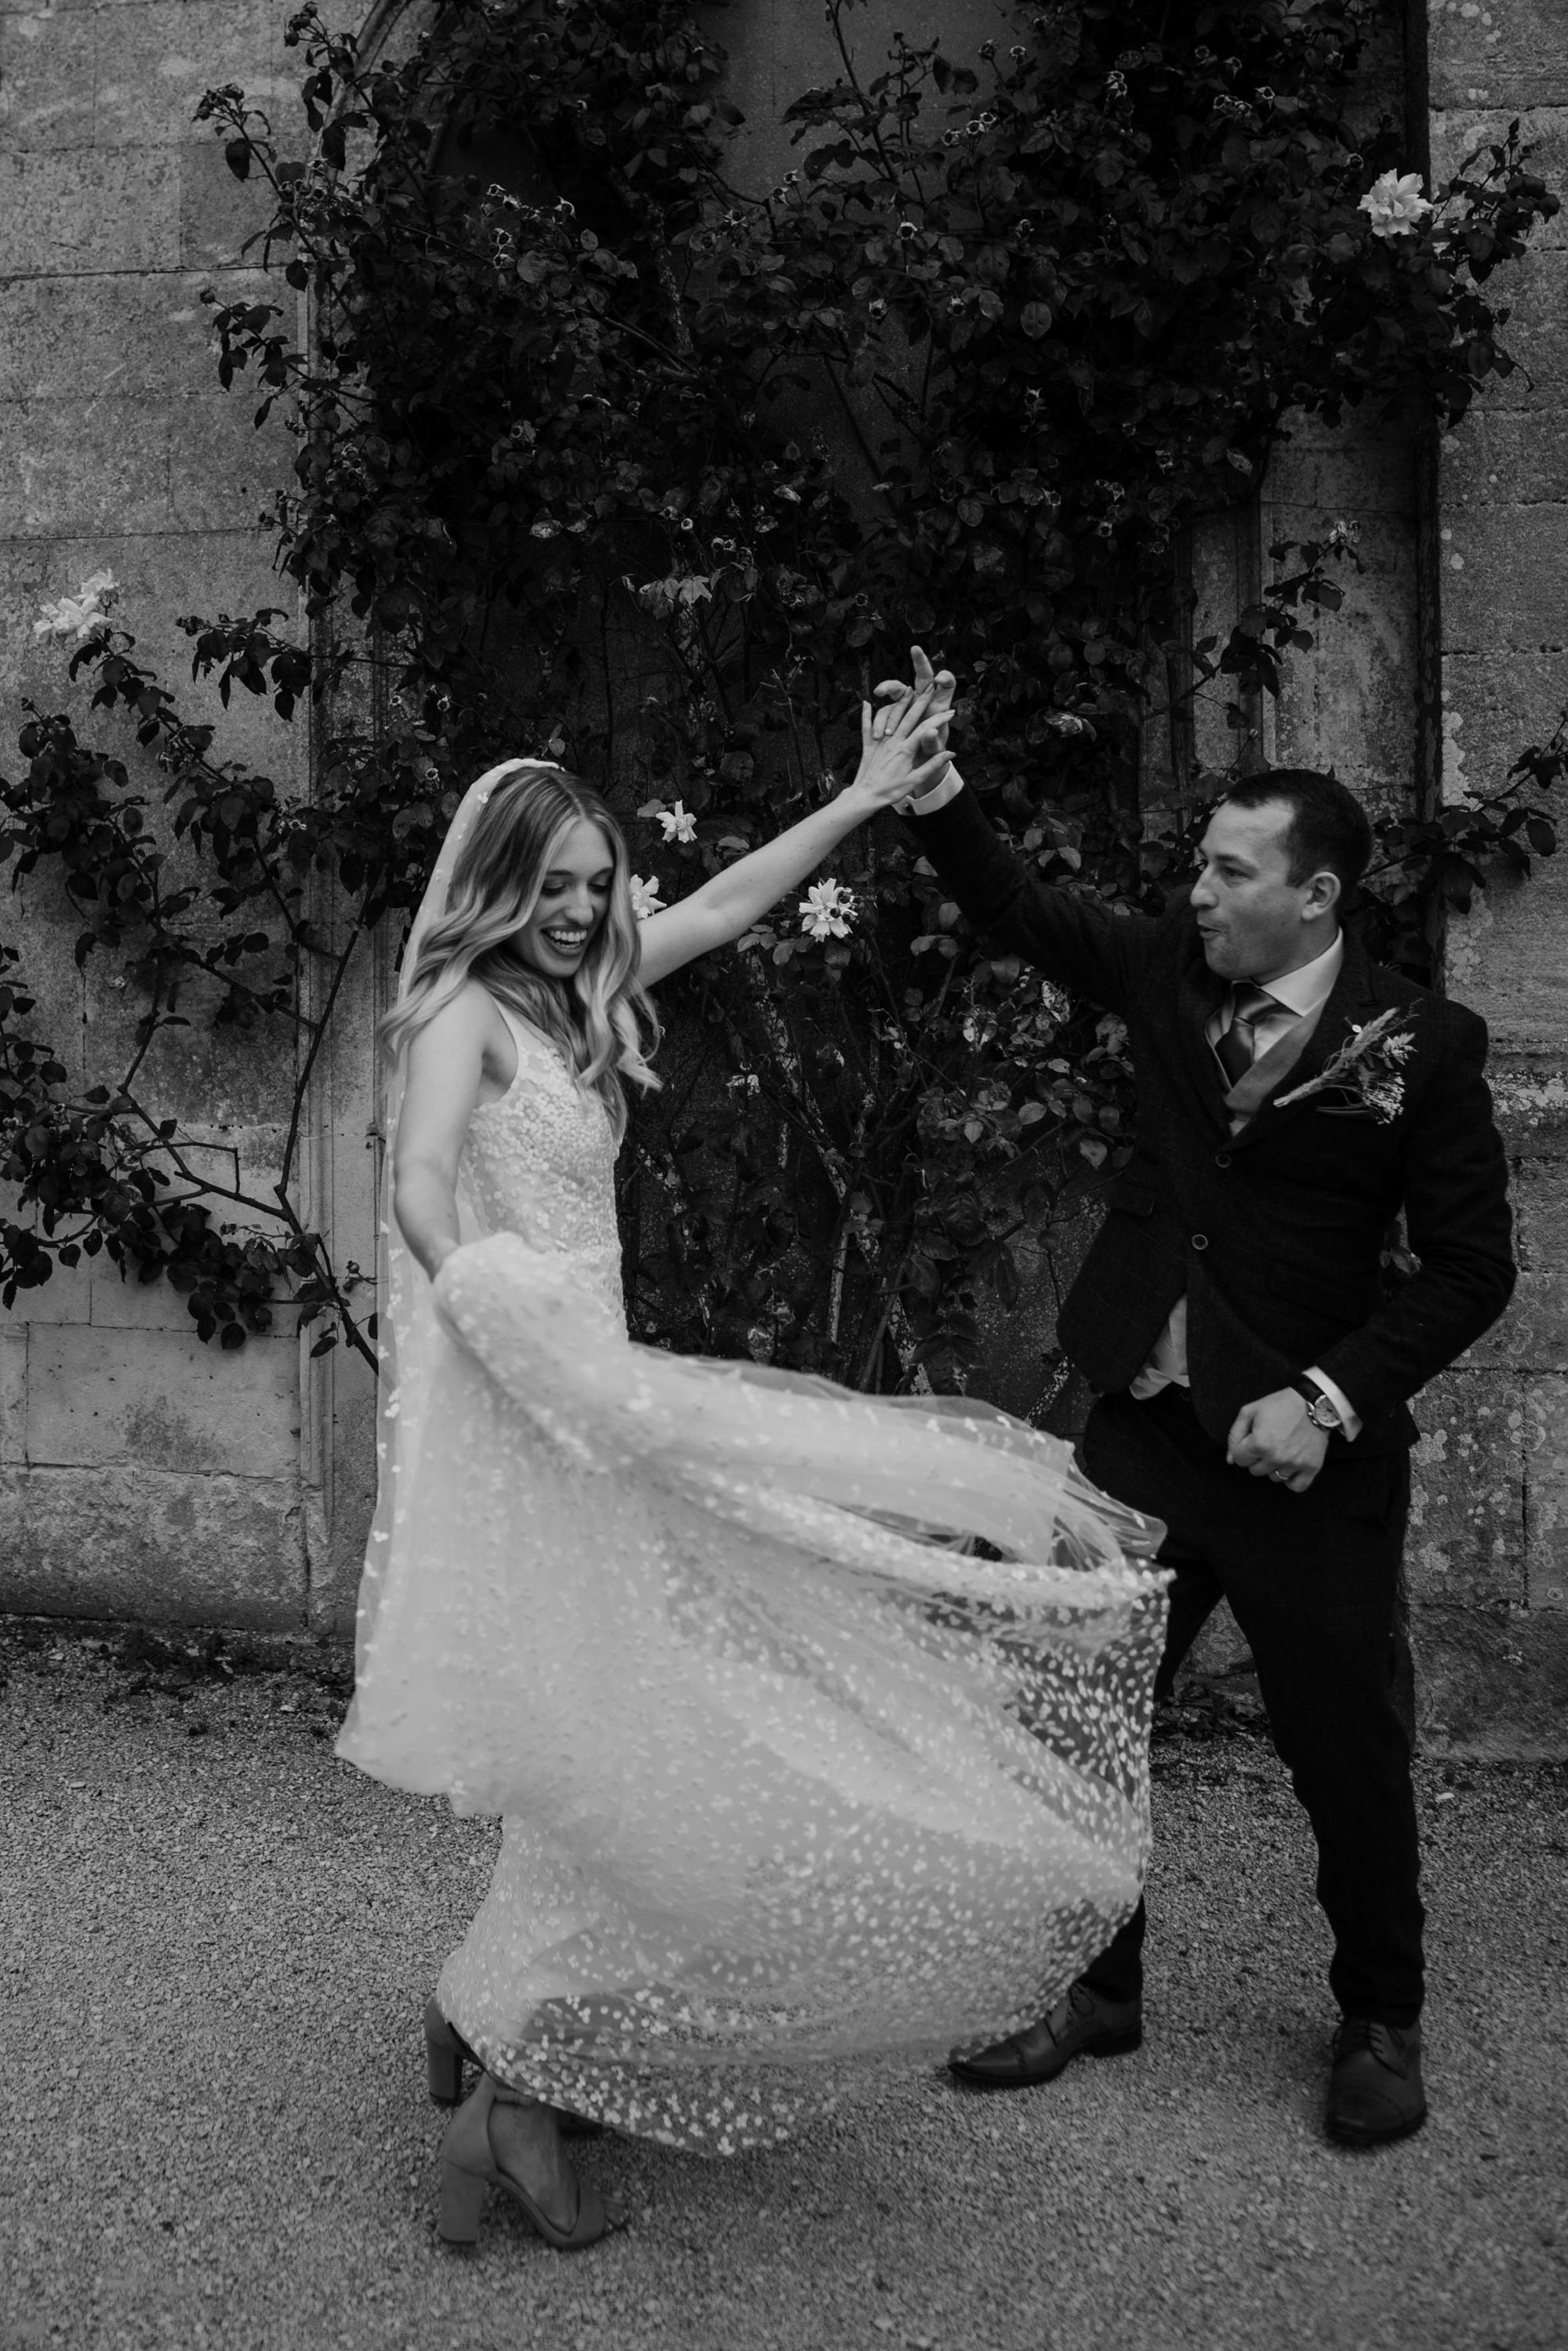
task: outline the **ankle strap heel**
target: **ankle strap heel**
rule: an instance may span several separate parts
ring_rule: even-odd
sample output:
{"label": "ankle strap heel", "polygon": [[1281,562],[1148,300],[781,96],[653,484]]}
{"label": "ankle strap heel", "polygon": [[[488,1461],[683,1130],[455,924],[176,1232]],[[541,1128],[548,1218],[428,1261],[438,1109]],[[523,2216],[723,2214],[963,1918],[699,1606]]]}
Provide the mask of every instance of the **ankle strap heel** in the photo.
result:
{"label": "ankle strap heel", "polygon": [[434,2103],[445,2106],[456,2105],[462,2097],[464,2063],[477,2066],[478,2059],[446,2019],[434,1996],[425,2004],[423,2022],[429,2094]]}
{"label": "ankle strap heel", "polygon": [[437,2224],[438,2235],[444,2243],[470,2246],[477,2241],[486,2190],[486,2180],[447,2161],[443,2165]]}
{"label": "ankle strap heel", "polygon": [[564,2225],[546,2212],[523,2183],[498,2166],[489,2135],[489,2118],[495,2105],[536,2108],[546,2117],[549,2131],[555,2130],[552,2111],[546,2103],[482,2072],[477,2087],[449,2122],[443,2145],[438,2232],[443,2242],[468,2246],[477,2241],[486,2186],[497,2186],[519,2205],[535,2231],[557,2251],[576,2251],[591,2245],[622,2220],[619,2212],[612,2212],[591,2183],[579,2179],[565,2167],[577,2189],[577,2210],[570,2225]]}

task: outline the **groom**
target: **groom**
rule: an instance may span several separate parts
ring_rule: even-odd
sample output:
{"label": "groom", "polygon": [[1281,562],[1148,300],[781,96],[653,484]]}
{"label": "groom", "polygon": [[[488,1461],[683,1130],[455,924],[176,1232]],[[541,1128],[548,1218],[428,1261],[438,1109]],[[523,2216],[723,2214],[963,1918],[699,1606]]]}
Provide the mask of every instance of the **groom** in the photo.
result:
{"label": "groom", "polygon": [[[1333,778],[1298,768],[1263,770],[1229,789],[1207,826],[1190,898],[1162,918],[1128,918],[1037,880],[998,838],[953,768],[908,810],[918,842],[976,926],[1073,992],[1127,1022],[1138,1093],[1135,1155],[1108,1187],[1106,1220],[1059,1316],[1060,1342],[1098,1394],[1081,1443],[1085,1471],[1103,1489],[1167,1524],[1161,1559],[1175,1570],[1161,1694],[1212,1609],[1228,1599],[1254,1658],[1273,1737],[1318,1842],[1317,1892],[1335,1939],[1329,1984],[1341,2010],[1326,2109],[1330,2133],[1357,2146],[1399,2137],[1421,2124],[1422,1913],[1409,1740],[1396,1694],[1405,1654],[1398,1604],[1415,1394],[1482,1334],[1506,1305],[1514,1280],[1504,1155],[1482,1071],[1488,1038],[1479,1017],[1371,962],[1339,917],[1371,854],[1369,825],[1355,799]],[[1051,2080],[1077,2054],[1113,2055],[1140,2044],[1143,1905],[1059,2004],[1027,2030],[953,2068],[969,2083],[1003,2089]],[[1380,1251],[1401,1208],[1419,1270],[1392,1293],[1381,1279]],[[1380,1030],[1348,1065],[1343,1050],[1376,1021]]]}

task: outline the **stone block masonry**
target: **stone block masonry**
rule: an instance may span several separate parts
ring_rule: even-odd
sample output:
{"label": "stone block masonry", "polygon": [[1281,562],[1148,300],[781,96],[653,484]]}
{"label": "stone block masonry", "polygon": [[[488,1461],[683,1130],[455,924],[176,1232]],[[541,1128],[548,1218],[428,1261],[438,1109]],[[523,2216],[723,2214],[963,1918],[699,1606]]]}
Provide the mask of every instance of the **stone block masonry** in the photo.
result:
{"label": "stone block masonry", "polygon": [[[292,455],[286,433],[255,433],[248,387],[225,395],[215,380],[203,287],[291,301],[241,253],[258,217],[257,196],[227,173],[217,141],[191,118],[204,88],[234,79],[286,120],[298,62],[281,45],[287,11],[267,0],[121,0],[114,6],[68,5],[0,11],[0,695],[6,745],[0,771],[12,771],[23,699],[73,713],[80,733],[126,758],[155,808],[164,781],[118,717],[91,712],[65,679],[66,651],[32,638],[37,609],[105,567],[122,585],[118,617],[195,716],[219,718],[216,700],[191,684],[178,614],[292,604],[256,520]],[[0,1606],[286,1630],[344,1630],[352,1593],[312,1579],[310,1482],[303,1465],[300,1347],[291,1332],[228,1353],[199,1342],[183,1300],[164,1285],[128,1284],[101,1259],[24,1295],[0,1323]],[[209,1150],[236,1152],[258,1192],[275,1180],[292,1077],[291,1048],[280,1040],[267,1056],[204,1030],[196,1007],[193,1026],[164,1043],[149,1075],[154,1102]],[[5,925],[40,1004],[34,1024],[82,1081],[115,1076],[129,1049],[131,1017],[110,959],[75,966],[72,910],[35,881]],[[308,788],[305,737],[246,698],[221,726],[220,754],[254,762],[288,789]]]}
{"label": "stone block masonry", "polygon": [[[1568,852],[1540,864],[1529,883],[1495,886],[1448,929],[1448,989],[1481,1013],[1491,1029],[1494,1092],[1513,1171],[1521,1278],[1511,1311],[1447,1383],[1443,1420],[1481,1469],[1466,1505],[1453,1513],[1447,1595],[1430,1587],[1417,1609],[1428,1715],[1457,1742],[1497,1752],[1562,1753],[1568,1741],[1568,1557],[1563,1536],[1568,1415]],[[1520,748],[1547,739],[1568,698],[1568,220],[1563,214],[1544,229],[1508,291],[1512,312],[1504,334],[1520,371],[1494,384],[1459,431],[1443,441],[1437,471],[1435,572],[1446,801],[1495,788]],[[1435,172],[1442,176],[1518,117],[1553,186],[1568,183],[1568,13],[1554,0],[1432,0],[1429,14],[1430,141]],[[1517,1567],[1505,1576],[1491,1546],[1500,1535]],[[1435,1460],[1416,1469],[1429,1494],[1438,1487]]]}

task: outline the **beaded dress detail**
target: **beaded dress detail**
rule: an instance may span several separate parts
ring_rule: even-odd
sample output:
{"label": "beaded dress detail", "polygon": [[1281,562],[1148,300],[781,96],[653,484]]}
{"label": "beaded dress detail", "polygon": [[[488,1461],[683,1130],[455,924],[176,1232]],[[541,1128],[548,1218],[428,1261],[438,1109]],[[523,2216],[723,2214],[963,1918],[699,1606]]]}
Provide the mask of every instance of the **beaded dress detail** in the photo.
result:
{"label": "beaded dress detail", "polygon": [[502,1099],[478,1106],[472,1120],[463,1164],[467,1190],[486,1231],[517,1231],[540,1249],[568,1257],[583,1283],[614,1317],[623,1318],[622,1281],[615,1197],[613,1150],[602,1102],[579,1089],[555,1047],[500,1007],[518,1054],[517,1076]]}
{"label": "beaded dress detail", "polygon": [[924,2064],[992,2043],[1045,2011],[1136,1904],[1148,1844],[1147,1727],[1167,1579],[1147,1564],[1162,1531],[1089,1488],[1063,1444],[967,1398],[864,1398],[813,1378],[674,1355],[627,1340],[620,1286],[610,1122],[543,1039],[509,1019],[519,1058],[509,1092],[475,1113],[464,1163],[465,1243],[440,1269],[421,1367],[417,1446],[389,1466],[366,1574],[357,1697],[339,1752],[383,1781],[504,1818],[502,1852],[486,1898],[439,1982],[441,2005],[495,2075],[562,2105],[674,2146],[723,2153],[789,2137],[871,2064]]}

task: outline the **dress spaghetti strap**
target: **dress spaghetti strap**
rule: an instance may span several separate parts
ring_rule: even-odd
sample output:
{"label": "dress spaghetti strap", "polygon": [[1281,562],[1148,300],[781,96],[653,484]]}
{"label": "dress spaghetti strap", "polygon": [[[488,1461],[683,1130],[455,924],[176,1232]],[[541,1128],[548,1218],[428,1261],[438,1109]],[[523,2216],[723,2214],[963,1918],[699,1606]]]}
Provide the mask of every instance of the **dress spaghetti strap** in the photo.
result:
{"label": "dress spaghetti strap", "polygon": [[507,1099],[531,1066],[537,1073],[541,1057],[557,1069],[570,1076],[559,1049],[552,1040],[517,1013],[491,991],[486,991],[500,1014],[512,1040],[517,1058],[517,1068],[505,1094],[483,1107],[495,1108],[497,1102]]}

